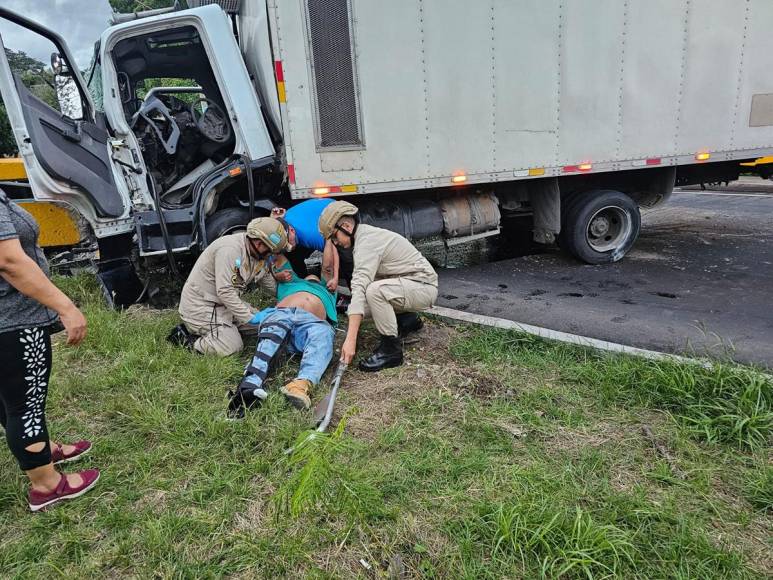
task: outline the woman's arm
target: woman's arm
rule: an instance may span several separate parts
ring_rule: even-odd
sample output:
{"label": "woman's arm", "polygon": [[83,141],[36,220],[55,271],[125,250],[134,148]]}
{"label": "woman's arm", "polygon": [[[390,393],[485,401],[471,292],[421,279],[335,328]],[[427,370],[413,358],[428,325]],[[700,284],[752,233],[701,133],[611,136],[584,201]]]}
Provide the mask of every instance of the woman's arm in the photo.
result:
{"label": "woman's arm", "polygon": [[50,281],[35,261],[30,258],[24,251],[18,239],[14,238],[0,241],[0,276],[21,293],[33,299],[58,313],[67,332],[69,345],[78,345],[86,336],[87,322],[83,315],[67,296]]}

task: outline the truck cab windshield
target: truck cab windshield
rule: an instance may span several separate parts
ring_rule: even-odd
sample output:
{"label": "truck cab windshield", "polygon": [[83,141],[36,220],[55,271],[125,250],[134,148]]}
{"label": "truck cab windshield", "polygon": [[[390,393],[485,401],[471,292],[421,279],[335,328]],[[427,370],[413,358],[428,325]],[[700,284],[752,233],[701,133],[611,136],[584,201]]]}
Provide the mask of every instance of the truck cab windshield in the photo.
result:
{"label": "truck cab windshield", "polygon": [[233,153],[235,143],[234,132],[225,105],[199,34],[193,26],[187,26],[176,29],[133,37],[118,42],[113,51],[118,80],[118,87],[125,117],[137,139],[148,171],[166,206],[182,205],[190,201],[191,186],[197,177],[209,171]]}

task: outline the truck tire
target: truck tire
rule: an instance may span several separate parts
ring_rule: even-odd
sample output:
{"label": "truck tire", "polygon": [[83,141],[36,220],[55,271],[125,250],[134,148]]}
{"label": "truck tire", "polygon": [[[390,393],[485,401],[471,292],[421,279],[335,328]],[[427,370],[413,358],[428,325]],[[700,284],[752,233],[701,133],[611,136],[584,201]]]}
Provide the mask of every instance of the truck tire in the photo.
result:
{"label": "truck tire", "polygon": [[[206,220],[205,225],[208,243],[210,243],[222,236],[245,230],[249,219],[249,209],[240,207],[230,207],[217,211]],[[257,218],[259,213],[255,213]]]}
{"label": "truck tire", "polygon": [[580,260],[590,264],[612,263],[621,259],[633,245],[640,232],[641,218],[638,205],[626,194],[613,190],[596,190],[574,195],[564,203],[560,240],[560,247]]}

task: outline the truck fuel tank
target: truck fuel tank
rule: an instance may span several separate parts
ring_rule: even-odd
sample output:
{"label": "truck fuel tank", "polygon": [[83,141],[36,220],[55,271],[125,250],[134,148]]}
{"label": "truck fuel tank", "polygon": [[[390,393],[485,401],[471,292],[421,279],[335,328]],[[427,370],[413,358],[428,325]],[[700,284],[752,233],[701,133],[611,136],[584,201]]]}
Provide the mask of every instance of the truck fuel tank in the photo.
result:
{"label": "truck fuel tank", "polygon": [[360,206],[360,214],[362,222],[396,232],[409,239],[419,239],[438,236],[449,238],[476,236],[488,232],[494,233],[498,232],[501,216],[496,197],[493,193],[470,192],[451,196],[439,200],[421,199],[408,200],[386,199],[365,203]]}

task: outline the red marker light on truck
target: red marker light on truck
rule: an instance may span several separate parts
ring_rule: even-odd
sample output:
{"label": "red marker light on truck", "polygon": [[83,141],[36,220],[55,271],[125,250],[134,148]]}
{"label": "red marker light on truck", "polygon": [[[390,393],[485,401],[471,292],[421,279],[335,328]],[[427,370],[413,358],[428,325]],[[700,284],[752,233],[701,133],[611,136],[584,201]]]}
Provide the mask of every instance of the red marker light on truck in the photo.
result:
{"label": "red marker light on truck", "polygon": [[275,73],[277,85],[277,89],[278,97],[280,103],[286,103],[286,93],[282,61],[275,61]]}
{"label": "red marker light on truck", "polygon": [[358,187],[355,185],[344,185],[340,186],[324,186],[316,187],[312,190],[314,195],[323,196],[330,194],[337,193],[355,193],[358,191]]}
{"label": "red marker light on truck", "polygon": [[563,167],[563,173],[582,172],[587,172],[592,170],[592,163],[587,161],[576,165],[569,165]]}

